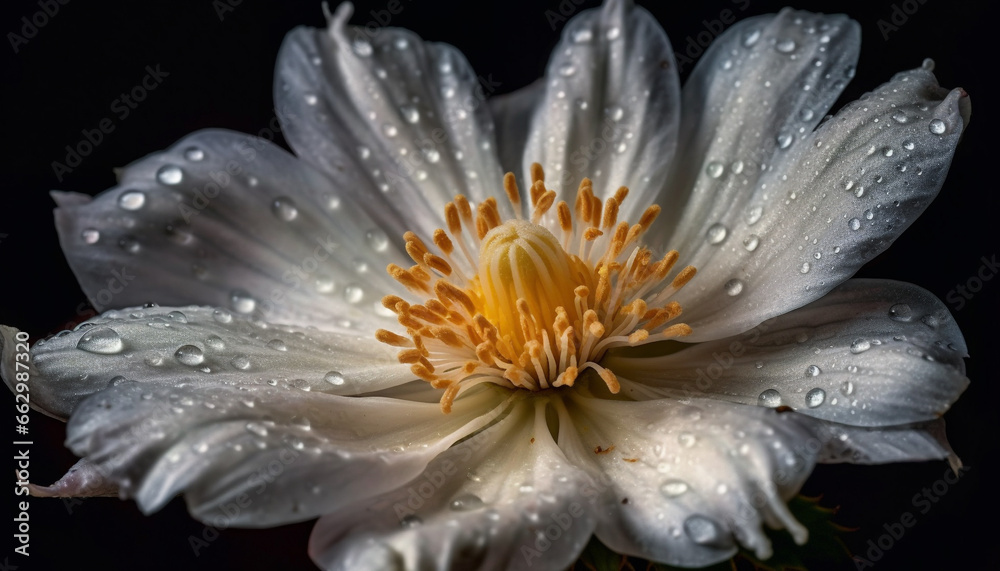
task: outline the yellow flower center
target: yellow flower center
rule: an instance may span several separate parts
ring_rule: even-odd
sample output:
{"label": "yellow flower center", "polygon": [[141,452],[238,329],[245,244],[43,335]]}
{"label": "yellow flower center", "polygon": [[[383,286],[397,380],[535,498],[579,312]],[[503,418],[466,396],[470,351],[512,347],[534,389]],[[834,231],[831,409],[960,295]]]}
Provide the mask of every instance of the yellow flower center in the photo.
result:
{"label": "yellow flower center", "polygon": [[616,374],[599,363],[608,350],[686,336],[692,328],[675,320],[681,314],[681,305],[669,299],[696,274],[690,265],[666,279],[680,255],[672,250],[658,260],[639,241],[661,211],[658,205],[648,207],[635,225],[617,220],[619,209],[629,190],[624,186],[604,202],[594,196],[590,180],[581,181],[572,212],[565,200],[555,204],[556,192],[545,188],[543,171],[537,163],[531,166],[531,218],[523,220],[520,193],[512,173],[504,177],[504,188],[516,218],[503,221],[495,199],[490,198],[477,206],[475,217],[467,199],[460,194],[444,208],[448,230],[436,229],[432,237],[434,252],[413,232],[405,233],[406,250],[416,264],[407,270],[392,263],[386,271],[423,301],[417,305],[390,294],[381,303],[396,314],[406,336],[380,329],[375,336],[381,342],[403,348],[397,356],[420,378],[444,390],[440,405],[446,414],[459,393],[482,382],[535,391],[572,385],[584,370],[593,369],[613,394],[620,389]]}

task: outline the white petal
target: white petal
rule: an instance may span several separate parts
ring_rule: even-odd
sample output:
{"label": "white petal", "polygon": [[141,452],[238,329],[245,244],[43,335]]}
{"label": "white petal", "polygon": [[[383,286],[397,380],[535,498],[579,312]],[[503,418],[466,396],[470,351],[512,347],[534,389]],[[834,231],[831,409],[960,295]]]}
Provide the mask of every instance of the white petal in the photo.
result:
{"label": "white petal", "polygon": [[503,420],[449,450],[429,465],[422,475],[393,492],[320,519],[310,540],[310,555],[324,569],[345,571],[390,568],[421,570],[476,569],[524,569],[563,570],[573,563],[588,541],[595,526],[594,509],[595,485],[586,473],[570,464],[553,440],[545,421],[545,401],[522,401]]}
{"label": "white petal", "polygon": [[229,385],[234,386],[268,381],[305,390],[346,395],[369,393],[411,381],[414,377],[407,367],[397,362],[394,349],[377,341],[372,337],[268,324],[221,309],[188,306],[180,308],[160,307],[111,311],[87,321],[72,332],[66,331],[53,338],[35,343],[31,352],[33,367],[32,404],[57,417],[67,418],[84,398],[118,383],[136,381],[147,387],[167,388],[181,385],[196,387]]}
{"label": "white petal", "polygon": [[629,0],[611,0],[598,10],[585,11],[568,23],[548,65],[544,98],[537,108],[524,158],[524,173],[534,161],[546,168],[546,184],[571,202],[582,177],[593,179],[595,195],[608,198],[621,186],[628,186],[632,192],[620,211],[623,218],[646,208],[663,185],[677,144],[680,92],[676,63],[668,39],[659,24],[645,9],[633,7]]}
{"label": "white petal", "polygon": [[330,326],[347,319],[367,332],[392,321],[378,316],[380,297],[401,288],[383,271],[388,261],[404,262],[408,259],[399,249],[398,236],[388,235],[340,191],[337,183],[264,139],[215,129],[189,135],[165,151],[148,156],[122,169],[119,184],[89,202],[57,194],[56,221],[62,247],[85,292],[99,310],[154,302],[167,305],[200,304],[220,306],[282,322]]}
{"label": "white petal", "polygon": [[32,496],[39,497],[119,497],[119,490],[117,484],[98,466],[86,459],[81,459],[62,477],[56,482],[49,486],[42,486],[32,483],[26,484]]}
{"label": "white petal", "polygon": [[504,172],[520,172],[526,144],[529,137],[532,119],[545,93],[545,81],[540,79],[525,87],[510,93],[490,98],[488,101],[496,129],[496,136],[499,154]]}
{"label": "white petal", "polygon": [[948,443],[945,434],[944,419],[901,427],[880,427],[872,428],[848,426],[831,422],[825,422],[815,425],[814,429],[826,443],[818,459],[821,463],[837,463],[848,462],[856,464],[872,464],[939,459],[947,459],[956,470],[961,466],[961,462]]}
{"label": "white petal", "polygon": [[561,422],[572,423],[575,430],[560,430],[560,445],[573,462],[596,471],[604,485],[600,497],[604,511],[596,532],[598,538],[616,552],[681,566],[703,566],[730,558],[736,551],[734,539],[763,559],[771,555],[771,545],[761,528],[762,522],[774,527],[786,527],[798,543],[804,543],[808,532],[791,515],[784,502],[797,491],[810,472],[821,444],[808,430],[808,423],[797,415],[703,399],[684,404],[670,399],[634,402],[585,398],[575,393]]}
{"label": "white petal", "polygon": [[[831,16],[784,10],[779,14],[744,19],[722,33],[701,58],[684,87],[680,136],[682,142],[670,183],[659,200],[664,209],[657,226],[652,229],[649,240],[692,257],[705,242],[707,228],[727,212],[738,208],[737,218],[743,215],[741,201],[754,190],[763,170],[772,165],[779,153],[787,154],[787,149],[779,149],[778,134],[793,134],[795,145],[802,145],[803,134],[812,131],[827,112],[853,73],[860,47],[860,27],[842,15]],[[739,245],[744,236],[731,235],[723,246]]]}
{"label": "white petal", "polygon": [[497,87],[491,76],[477,77],[459,51],[448,45],[425,42],[411,32],[395,28],[380,28],[377,34],[369,34],[366,28],[346,26],[352,10],[349,2],[339,5],[326,30],[299,28],[287,35],[277,59],[275,98],[286,139],[300,157],[331,173],[345,171],[351,182],[343,188],[365,203],[384,229],[399,235],[409,229],[428,237],[443,222],[443,206],[461,192],[477,203],[493,193],[502,177],[493,140],[493,123],[484,98]]}
{"label": "white petal", "polygon": [[283,382],[274,387],[261,380],[237,385],[155,387],[133,382],[115,386],[82,402],[67,426],[67,444],[74,452],[90,460],[119,485],[123,494],[135,498],[143,512],[153,512],[182,491],[194,516],[215,526],[264,527],[309,519],[398,486],[420,473],[430,460],[462,438],[482,428],[496,415],[489,412],[505,395],[488,390],[457,400],[450,415],[441,414],[439,405],[373,397],[355,398],[298,390]]}
{"label": "white petal", "polygon": [[697,344],[666,357],[644,358],[615,357],[604,364],[632,380],[664,390],[657,392],[681,398],[708,396],[752,405],[787,406],[809,416],[857,426],[892,426],[935,419],[944,413],[968,385],[964,363],[966,347],[960,331],[943,304],[930,293],[907,283],[877,280],[850,280],[814,303],[764,323],[743,335]]}
{"label": "white petal", "polygon": [[862,265],[887,248],[925,209],[942,185],[964,124],[962,117],[969,100],[961,88],[949,92],[939,87],[930,71],[919,69],[899,74],[876,91],[851,104],[814,131],[799,135],[802,144],[787,148],[787,156],[776,157],[759,179],[737,194],[716,197],[720,202],[692,217],[703,225],[697,232],[688,227],[677,246],[700,273],[676,298],[685,309],[685,319],[694,329],[691,341],[716,338],[745,331],[764,320],[815,300],[852,275]]}

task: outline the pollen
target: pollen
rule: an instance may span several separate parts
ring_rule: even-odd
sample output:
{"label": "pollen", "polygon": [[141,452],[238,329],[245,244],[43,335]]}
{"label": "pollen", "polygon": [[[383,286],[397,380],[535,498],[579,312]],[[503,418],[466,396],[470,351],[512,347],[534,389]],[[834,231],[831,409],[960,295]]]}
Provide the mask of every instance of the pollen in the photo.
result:
{"label": "pollen", "polygon": [[590,179],[581,181],[572,207],[545,186],[543,168],[536,163],[531,166],[530,207],[524,203],[513,173],[506,173],[502,188],[515,216],[505,220],[494,197],[474,206],[461,194],[444,207],[446,229],[436,229],[431,237],[432,248],[413,232],[405,233],[406,250],[415,264],[407,269],[391,263],[386,271],[412,294],[416,303],[392,295],[384,297],[381,304],[395,314],[406,335],[379,329],[375,339],[400,349],[397,360],[410,366],[413,374],[443,391],[440,404],[446,414],[461,393],[483,382],[514,389],[539,391],[569,387],[584,378],[596,379],[614,394],[621,390],[616,374],[600,364],[607,351],[622,347],[632,347],[690,335],[691,327],[676,321],[683,309],[671,298],[696,275],[692,265],[673,272],[679,253],[671,250],[658,259],[640,240],[661,211],[658,205],[649,206],[634,225],[617,219],[629,189],[624,186],[604,201],[595,196]]}

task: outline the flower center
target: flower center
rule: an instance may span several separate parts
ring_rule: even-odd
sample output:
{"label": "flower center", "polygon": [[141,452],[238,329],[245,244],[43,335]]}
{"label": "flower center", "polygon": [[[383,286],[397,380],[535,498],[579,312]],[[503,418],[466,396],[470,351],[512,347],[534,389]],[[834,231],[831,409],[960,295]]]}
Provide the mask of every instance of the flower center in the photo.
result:
{"label": "flower center", "polygon": [[402,348],[398,361],[409,364],[414,375],[444,390],[440,405],[446,414],[459,393],[483,382],[535,391],[572,385],[584,370],[593,369],[613,394],[620,389],[616,374],[599,363],[608,350],[687,336],[692,328],[676,321],[682,307],[670,298],[696,274],[691,265],[667,279],[680,255],[672,250],[658,260],[639,241],[661,211],[658,205],[648,207],[635,225],[616,218],[629,189],[622,187],[604,202],[594,196],[590,180],[581,181],[572,212],[566,201],[555,202],[556,192],[545,188],[543,171],[537,163],[531,166],[531,220],[523,219],[520,192],[511,172],[504,177],[504,189],[516,218],[503,220],[494,197],[478,205],[474,216],[468,200],[460,194],[444,208],[448,230],[436,229],[432,237],[434,252],[413,232],[405,233],[406,250],[416,264],[407,270],[392,263],[387,269],[391,276],[424,301],[416,305],[391,294],[381,300],[406,330],[406,336],[380,329],[376,334],[378,341]]}

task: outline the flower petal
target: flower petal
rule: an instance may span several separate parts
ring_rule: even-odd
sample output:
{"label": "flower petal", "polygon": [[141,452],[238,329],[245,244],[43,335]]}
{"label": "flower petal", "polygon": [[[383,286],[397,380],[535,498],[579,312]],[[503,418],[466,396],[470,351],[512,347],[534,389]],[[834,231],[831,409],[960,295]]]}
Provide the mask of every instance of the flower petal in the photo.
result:
{"label": "flower petal", "polygon": [[301,158],[331,173],[344,171],[351,183],[342,187],[365,205],[386,231],[398,236],[411,229],[426,237],[443,224],[443,207],[459,192],[478,202],[486,198],[500,182],[502,177],[493,142],[493,123],[484,97],[496,87],[491,79],[476,76],[461,53],[449,45],[425,42],[407,29],[382,28],[372,35],[363,28],[346,26],[353,7],[343,2],[332,16],[327,30],[297,28],[286,37],[277,60],[275,99],[286,140]]}
{"label": "flower petal", "polygon": [[395,568],[433,570],[484,568],[562,570],[571,565],[585,546],[596,525],[592,505],[595,487],[585,472],[572,466],[556,445],[545,422],[545,403],[536,399],[534,407],[525,400],[493,426],[453,447],[430,464],[421,476],[390,493],[322,518],[314,529],[310,542],[310,554],[321,568],[338,570]]}
{"label": "flower petal", "polygon": [[679,118],[680,87],[676,64],[669,41],[659,24],[645,9],[633,7],[630,0],[610,0],[601,9],[584,11],[568,23],[548,65],[544,99],[538,104],[524,156],[524,174],[528,172],[531,163],[538,162],[549,171],[545,183],[571,201],[583,177],[591,177],[597,197],[608,198],[622,185],[628,185],[633,193],[620,210],[622,218],[645,209],[662,186],[676,149]]}
{"label": "flower petal", "polygon": [[412,381],[413,376],[407,367],[398,363],[392,348],[366,336],[274,325],[234,314],[228,310],[190,306],[180,308],[156,307],[107,312],[84,323],[72,332],[66,331],[51,339],[40,341],[32,347],[32,405],[56,417],[67,418],[85,397],[120,383],[136,380],[146,387],[168,388],[181,385],[197,387],[244,384],[268,381],[319,392],[349,395],[373,392]]}
{"label": "flower petal", "polygon": [[[752,405],[787,406],[809,416],[856,426],[890,426],[932,420],[941,416],[968,385],[963,358],[967,352],[962,335],[943,304],[928,292],[910,284],[879,280],[850,280],[814,303],[771,320],[740,336],[697,344],[665,357],[644,358],[614,357],[605,364],[632,381],[660,389],[655,394],[686,398],[707,396]],[[642,387],[628,387],[623,390],[642,392]]]}
{"label": "flower petal", "polygon": [[393,321],[379,316],[381,296],[402,289],[382,270],[389,261],[405,262],[408,258],[365,212],[340,195],[337,183],[265,140],[227,131],[211,130],[189,135],[165,151],[148,156],[122,169],[119,184],[90,201],[57,195],[56,221],[62,247],[83,289],[98,310],[153,302],[172,305],[195,303],[221,306],[283,322],[327,325],[348,320],[366,332]]}
{"label": "flower petal", "polygon": [[685,404],[669,399],[635,402],[588,398],[574,392],[559,422],[572,423],[576,430],[560,430],[560,446],[574,463],[597,471],[604,485],[600,498],[605,512],[595,531],[599,539],[616,552],[681,566],[705,566],[731,557],[736,551],[734,538],[761,558],[770,557],[771,545],[760,524],[787,528],[798,543],[804,543],[808,531],[789,513],[785,501],[796,492],[807,477],[822,446],[808,430],[808,419],[758,408],[702,399]]}
{"label": "flower petal", "polygon": [[496,129],[496,136],[501,165],[505,172],[520,172],[533,117],[545,93],[545,81],[540,79],[529,85],[510,93],[492,97],[488,101]]}
{"label": "flower petal", "polygon": [[[719,36],[698,63],[684,86],[680,135],[682,142],[670,181],[659,200],[664,209],[657,227],[652,228],[648,239],[691,256],[695,253],[691,248],[703,248],[708,227],[731,209],[738,208],[737,215],[742,215],[742,204],[733,204],[755,189],[757,181],[780,153],[787,154],[787,149],[779,149],[778,134],[794,134],[789,144],[803,145],[802,134],[812,131],[832,105],[853,73],[860,49],[860,26],[842,15],[827,16],[784,9],[780,14],[755,17],[740,21]],[[725,245],[732,245],[735,235]]]}
{"label": "flower petal", "polygon": [[487,425],[496,413],[488,413],[505,395],[489,390],[456,401],[451,414],[442,416],[439,405],[373,397],[357,398],[303,391],[282,382],[273,387],[261,380],[234,385],[198,386],[194,384],[163,387],[139,383],[119,384],[82,402],[67,425],[67,444],[76,454],[84,456],[119,485],[124,496],[134,497],[144,513],[155,511],[177,494],[183,492],[192,515],[215,526],[265,527],[309,519],[398,486],[419,474],[429,461],[456,442]]}
{"label": "flower petal", "polygon": [[37,497],[119,497],[119,491],[118,486],[108,478],[100,467],[86,459],[80,459],[61,479],[49,486],[42,486],[32,483],[26,483],[31,495]]}
{"label": "flower petal", "polygon": [[930,422],[900,427],[854,427],[831,422],[823,422],[814,427],[814,431],[821,435],[826,444],[817,461],[824,463],[837,463],[848,462],[856,464],[874,464],[942,459],[948,459],[955,471],[963,465],[948,443],[945,434],[944,419],[938,419]]}

